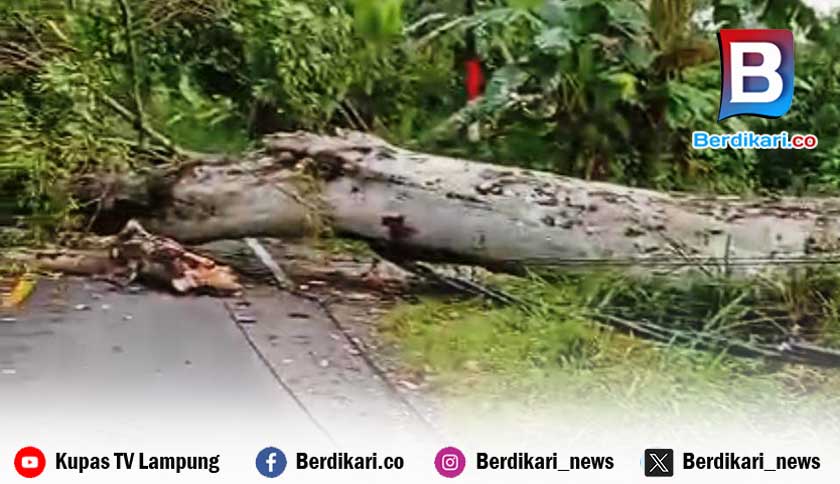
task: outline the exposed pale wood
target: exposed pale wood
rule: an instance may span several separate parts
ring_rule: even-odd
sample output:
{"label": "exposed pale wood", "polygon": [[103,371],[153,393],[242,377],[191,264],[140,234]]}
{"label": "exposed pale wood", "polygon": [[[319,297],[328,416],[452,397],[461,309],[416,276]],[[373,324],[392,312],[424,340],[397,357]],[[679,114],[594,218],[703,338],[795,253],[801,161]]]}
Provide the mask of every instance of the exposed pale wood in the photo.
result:
{"label": "exposed pale wood", "polygon": [[191,252],[173,240],[151,234],[135,221],[129,221],[124,230],[115,236],[89,240],[84,244],[90,248],[82,250],[65,248],[50,250],[29,250],[7,251],[0,256],[0,262],[19,263],[35,270],[104,278],[126,286],[139,277],[164,285],[179,293],[207,290],[219,293],[232,293],[241,290],[237,277],[229,267],[218,263],[207,257]]}

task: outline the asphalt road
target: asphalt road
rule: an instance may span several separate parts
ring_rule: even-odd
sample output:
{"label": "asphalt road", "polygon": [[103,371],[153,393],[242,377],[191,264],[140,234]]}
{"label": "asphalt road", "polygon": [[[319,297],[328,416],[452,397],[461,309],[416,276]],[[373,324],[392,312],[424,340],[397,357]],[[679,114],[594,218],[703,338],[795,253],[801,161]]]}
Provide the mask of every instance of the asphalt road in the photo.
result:
{"label": "asphalt road", "polygon": [[251,289],[242,299],[230,300],[193,296],[181,297],[145,289],[117,291],[105,284],[78,280],[42,281],[34,295],[20,311],[0,315],[0,400],[4,409],[0,423],[7,433],[28,437],[55,430],[57,422],[64,422],[67,432],[96,432],[103,440],[117,435],[168,432],[175,428],[201,432],[211,423],[215,433],[273,439],[291,434],[315,443],[352,445],[370,438],[359,429],[376,430],[380,443],[416,440],[431,431],[407,403],[371,367],[316,303],[291,296],[269,287]]}

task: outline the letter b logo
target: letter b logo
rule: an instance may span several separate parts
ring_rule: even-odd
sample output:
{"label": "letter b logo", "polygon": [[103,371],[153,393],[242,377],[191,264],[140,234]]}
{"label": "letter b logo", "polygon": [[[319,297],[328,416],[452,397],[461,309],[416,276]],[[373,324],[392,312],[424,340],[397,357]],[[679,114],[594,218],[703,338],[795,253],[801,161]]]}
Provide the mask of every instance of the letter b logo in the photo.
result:
{"label": "letter b logo", "polygon": [[751,115],[769,118],[775,118],[783,115],[789,110],[793,95],[794,71],[794,43],[792,31],[786,30],[764,29],[722,29],[718,35],[721,53],[721,74],[722,84],[719,120],[738,115]]}

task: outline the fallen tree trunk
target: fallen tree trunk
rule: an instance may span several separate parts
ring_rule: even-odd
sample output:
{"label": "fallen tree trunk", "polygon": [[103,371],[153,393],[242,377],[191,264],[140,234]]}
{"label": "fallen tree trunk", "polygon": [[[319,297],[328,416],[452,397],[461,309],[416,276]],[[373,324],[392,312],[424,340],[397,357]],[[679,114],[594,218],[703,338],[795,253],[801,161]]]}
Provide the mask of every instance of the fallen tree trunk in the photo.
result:
{"label": "fallen tree trunk", "polygon": [[829,258],[840,249],[840,198],[800,198],[748,199],[671,194],[558,176],[547,173],[411,152],[391,146],[379,138],[359,133],[324,136],[301,132],[267,136],[263,148],[239,158],[207,158],[132,176],[88,178],[78,185],[81,197],[99,200],[101,217],[116,229],[130,217],[138,217],[149,230],[186,242],[255,236],[295,236],[329,227],[338,232],[374,241],[400,256],[414,259],[478,264],[505,271],[544,265],[588,265],[667,266],[670,270],[693,266],[718,267],[736,273],[771,264],[797,263]]}

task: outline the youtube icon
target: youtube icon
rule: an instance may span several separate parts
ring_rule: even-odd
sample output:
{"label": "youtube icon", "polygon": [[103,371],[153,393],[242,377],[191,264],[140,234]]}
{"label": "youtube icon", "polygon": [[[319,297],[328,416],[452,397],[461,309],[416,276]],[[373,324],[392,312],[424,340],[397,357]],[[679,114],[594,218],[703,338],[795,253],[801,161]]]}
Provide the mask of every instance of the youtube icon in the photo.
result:
{"label": "youtube icon", "polygon": [[35,447],[30,447],[21,448],[16,454],[14,462],[15,468],[19,475],[25,478],[33,478],[38,476],[45,470],[46,462],[45,457],[42,451]]}

